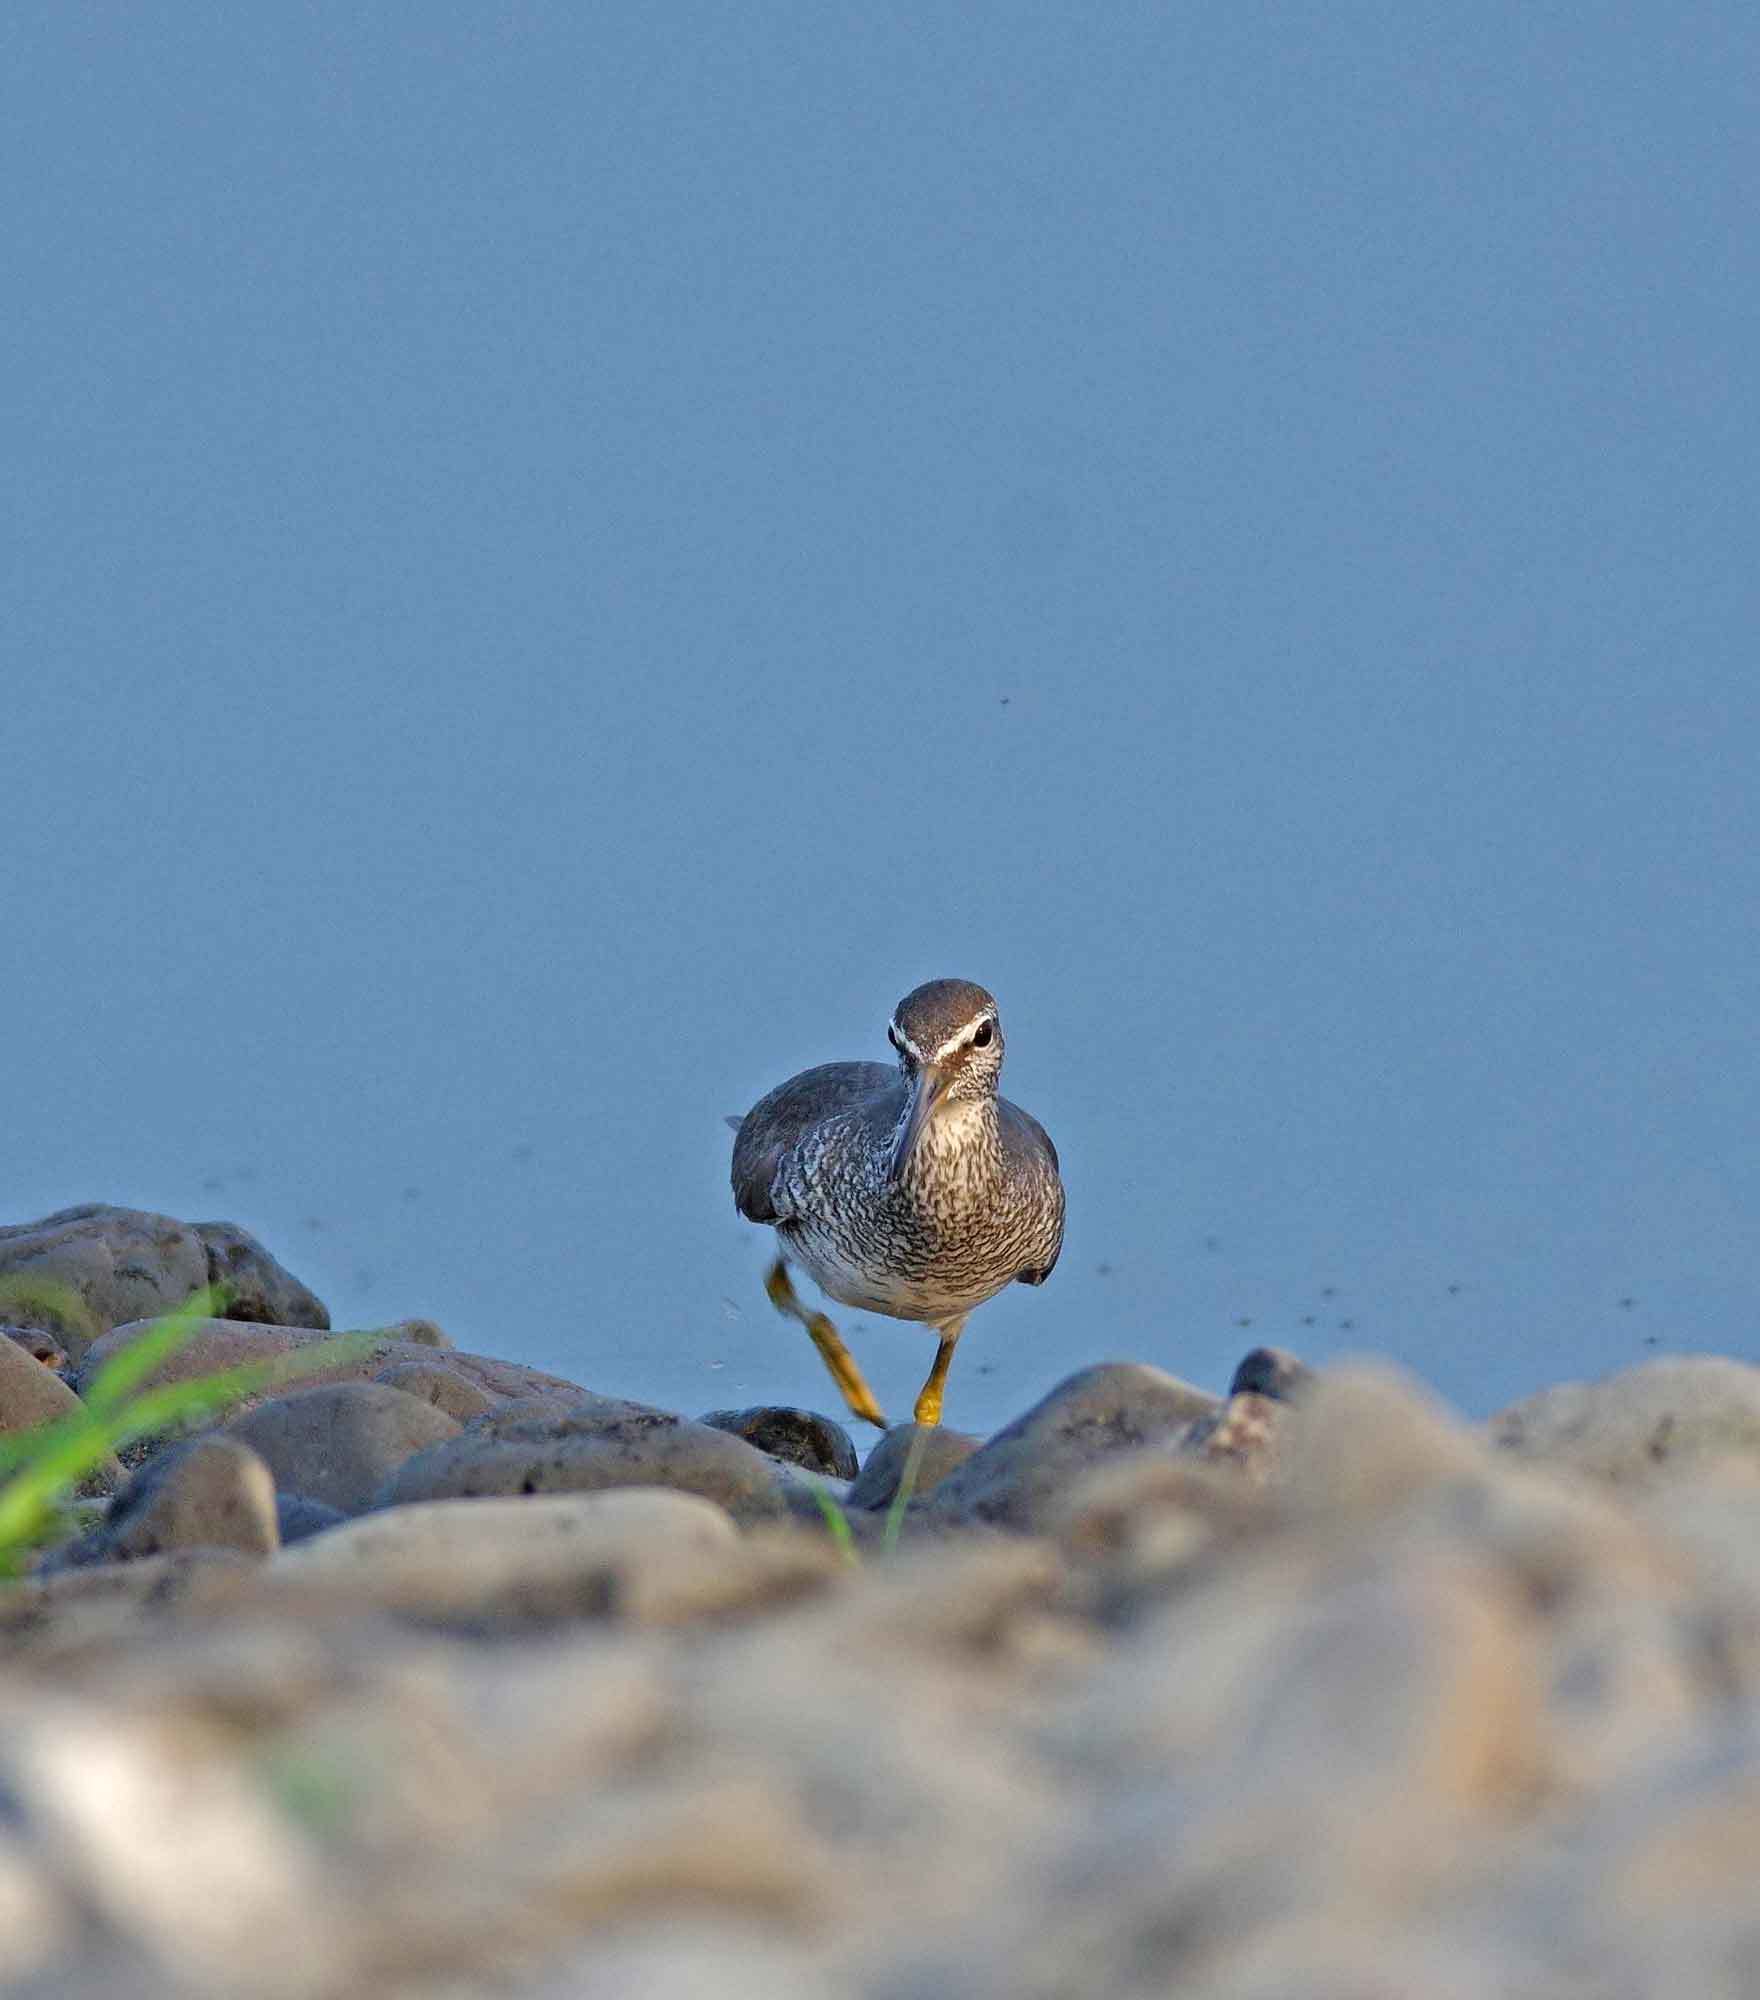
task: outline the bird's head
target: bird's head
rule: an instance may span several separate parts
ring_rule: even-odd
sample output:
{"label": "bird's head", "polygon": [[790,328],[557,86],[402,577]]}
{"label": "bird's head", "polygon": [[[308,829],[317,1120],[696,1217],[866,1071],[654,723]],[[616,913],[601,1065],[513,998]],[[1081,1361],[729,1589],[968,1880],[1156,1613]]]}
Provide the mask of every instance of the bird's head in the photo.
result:
{"label": "bird's head", "polygon": [[891,1177],[896,1181],[903,1175],[936,1109],[945,1103],[996,1096],[1003,1062],[1004,1042],[995,1000],[987,990],[969,981],[942,978],[919,986],[899,1002],[887,1029],[909,1089],[909,1098],[892,1156]]}

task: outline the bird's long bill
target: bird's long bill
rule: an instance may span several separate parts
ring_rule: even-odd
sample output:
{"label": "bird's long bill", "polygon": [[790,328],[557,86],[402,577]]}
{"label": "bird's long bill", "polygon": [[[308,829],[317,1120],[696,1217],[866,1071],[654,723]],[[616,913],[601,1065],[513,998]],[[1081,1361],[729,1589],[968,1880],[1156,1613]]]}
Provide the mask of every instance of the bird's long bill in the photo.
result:
{"label": "bird's long bill", "polygon": [[936,1106],[946,1087],[947,1077],[932,1064],[924,1063],[917,1071],[912,1081],[911,1094],[905,1117],[893,1149],[890,1176],[895,1183],[902,1177]]}

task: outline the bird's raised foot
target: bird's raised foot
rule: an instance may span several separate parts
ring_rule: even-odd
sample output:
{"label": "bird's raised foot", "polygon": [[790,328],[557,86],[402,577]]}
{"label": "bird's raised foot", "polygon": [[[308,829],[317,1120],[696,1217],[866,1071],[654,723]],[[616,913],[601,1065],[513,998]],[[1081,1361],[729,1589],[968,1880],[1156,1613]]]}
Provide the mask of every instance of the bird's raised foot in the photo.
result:
{"label": "bird's raised foot", "polygon": [[799,1321],[807,1330],[838,1387],[852,1415],[885,1431],[889,1425],[859,1368],[827,1314],[809,1309],[799,1298],[788,1275],[786,1260],[778,1258],[766,1280],[766,1293],[778,1311]]}

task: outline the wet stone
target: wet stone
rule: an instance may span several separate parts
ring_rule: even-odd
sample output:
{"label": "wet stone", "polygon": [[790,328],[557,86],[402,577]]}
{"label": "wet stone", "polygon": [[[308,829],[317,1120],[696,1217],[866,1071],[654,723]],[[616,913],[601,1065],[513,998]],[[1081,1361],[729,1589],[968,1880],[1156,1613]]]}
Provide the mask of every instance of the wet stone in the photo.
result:
{"label": "wet stone", "polygon": [[1217,1410],[1194,1421],[1174,1442],[1177,1452],[1234,1467],[1245,1477],[1263,1485],[1278,1469],[1284,1427],[1289,1415],[1288,1405],[1278,1398],[1251,1391],[1236,1391]]}
{"label": "wet stone", "polygon": [[[195,1322],[185,1342],[148,1376],[151,1386],[184,1380],[243,1364],[305,1354],[313,1347],[335,1339],[349,1342],[327,1365],[265,1392],[269,1398],[332,1382],[369,1381],[396,1364],[444,1365],[496,1399],[535,1395],[559,1397],[573,1404],[588,1393],[566,1379],[515,1363],[451,1348],[442,1332],[428,1321],[405,1321],[386,1328],[355,1330],[335,1337],[323,1331],[214,1318]],[[148,1333],[151,1321],[120,1325],[85,1351],[78,1361],[74,1386],[84,1391],[105,1361]]]}
{"label": "wet stone", "polygon": [[1229,1396],[1253,1394],[1286,1401],[1294,1400],[1313,1379],[1313,1371],[1294,1354],[1280,1348],[1261,1346],[1250,1351],[1237,1366],[1228,1391]]}
{"label": "wet stone", "polygon": [[[0,1434],[27,1429],[79,1413],[82,1407],[77,1396],[60,1375],[31,1356],[24,1345],[9,1339],[0,1341]],[[114,1456],[108,1456],[79,1484],[81,1494],[110,1493],[121,1481],[124,1471]]]}
{"label": "wet stone", "polygon": [[349,1518],[340,1510],[299,1493],[278,1492],[275,1497],[277,1526],[280,1540],[283,1545],[304,1541],[339,1525]]}
{"label": "wet stone", "polygon": [[871,1511],[890,1506],[915,1449],[916,1464],[912,1479],[912,1498],[919,1499],[933,1491],[948,1474],[967,1461],[984,1443],[980,1437],[941,1426],[921,1426],[912,1423],[893,1426],[874,1445],[849,1491],[849,1506]]}
{"label": "wet stone", "polygon": [[1385,1365],[1360,1364],[1320,1371],[1293,1416],[1284,1456],[1290,1491],[1299,1509],[1321,1515],[1394,1511],[1441,1485],[1482,1479],[1486,1456],[1482,1443],[1424,1385],[1402,1371]]}
{"label": "wet stone", "polygon": [[289,1552],[276,1565],[269,1581],[296,1612],[305,1604],[353,1603],[437,1626],[482,1633],[583,1619],[661,1626],[734,1617],[791,1603],[842,1579],[845,1567],[820,1536],[778,1527],[742,1535],[725,1510],[696,1495],[648,1486],[598,1491],[411,1503],[360,1517]]}
{"label": "wet stone", "polygon": [[114,1500],[99,1530],[65,1553],[70,1563],[134,1560],[193,1547],[225,1548],[265,1558],[280,1546],[273,1476],[261,1458],[240,1441],[210,1433],[167,1450],[138,1471]]}
{"label": "wet stone", "polygon": [[740,1437],[767,1454],[803,1468],[843,1480],[854,1480],[859,1467],[855,1448],[849,1434],[841,1425],[818,1413],[788,1406],[758,1406],[741,1410],[723,1410],[706,1413],[699,1422]]}
{"label": "wet stone", "polygon": [[314,1292],[278,1262],[256,1238],[236,1223],[217,1221],[190,1225],[207,1252],[207,1282],[225,1288],[224,1316],[238,1321],[328,1330],[331,1323],[328,1309]]}
{"label": "wet stone", "polygon": [[22,1326],[0,1325],[0,1337],[9,1339],[42,1365],[60,1375],[68,1368],[68,1356],[64,1345],[57,1335],[46,1328]]}
{"label": "wet stone", "polygon": [[431,1403],[378,1382],[350,1382],[300,1389],[267,1402],[228,1425],[228,1434],[253,1447],[269,1465],[276,1486],[350,1513],[366,1509],[388,1476],[418,1452],[459,1434],[459,1422]]}
{"label": "wet stone", "polygon": [[255,1586],[262,1564],[235,1551],[205,1546],[174,1551],[133,1561],[72,1567],[27,1577],[0,1590],[0,1649],[24,1648],[52,1652],[131,1643],[158,1621],[188,1610],[208,1612],[245,1600]]}
{"label": "wet stone", "polygon": [[790,1511],[788,1468],[726,1432],[660,1412],[602,1415],[588,1409],[562,1418],[508,1421],[502,1412],[480,1420],[471,1432],[417,1454],[387,1480],[376,1498],[377,1507],[394,1506],[417,1500],[596,1490],[629,1486],[665,1486],[716,1501],[742,1520],[780,1517]]}
{"label": "wet stone", "polygon": [[426,1401],[463,1424],[496,1408],[498,1400],[488,1391],[462,1373],[439,1362],[400,1361],[380,1371],[374,1380]]}
{"label": "wet stone", "polygon": [[1093,1464],[1151,1442],[1171,1439],[1217,1409],[1217,1399],[1153,1367],[1109,1362],[1081,1371],[1053,1389],[1041,1402],[998,1433],[942,1481],[925,1505],[929,1511],[1028,1532],[1049,1525],[1070,1482]]}
{"label": "wet stone", "polygon": [[15,1323],[46,1325],[61,1341],[76,1364],[91,1341],[120,1323],[160,1315],[179,1305],[209,1280],[208,1250],[194,1230],[169,1216],[100,1204],[85,1204],[56,1212],[36,1221],[0,1227],[0,1315]]}
{"label": "wet stone", "polygon": [[1557,1384],[1508,1407],[1492,1418],[1488,1428],[1493,1444],[1522,1458],[1568,1467],[1616,1483],[1642,1484],[1669,1477],[1704,1460],[1733,1456],[1760,1465],[1760,1368],[1724,1357],[1699,1355],[1658,1359],[1595,1381]]}
{"label": "wet stone", "polygon": [[24,1344],[10,1339],[0,1342],[0,1432],[26,1429],[78,1411],[81,1406],[76,1395],[61,1377],[29,1352]]}
{"label": "wet stone", "polygon": [[580,1433],[626,1420],[635,1423],[675,1423],[683,1420],[655,1405],[578,1390],[567,1396],[551,1393],[531,1393],[509,1397],[467,1424],[466,1431],[473,1436],[526,1439],[548,1424],[564,1423]]}

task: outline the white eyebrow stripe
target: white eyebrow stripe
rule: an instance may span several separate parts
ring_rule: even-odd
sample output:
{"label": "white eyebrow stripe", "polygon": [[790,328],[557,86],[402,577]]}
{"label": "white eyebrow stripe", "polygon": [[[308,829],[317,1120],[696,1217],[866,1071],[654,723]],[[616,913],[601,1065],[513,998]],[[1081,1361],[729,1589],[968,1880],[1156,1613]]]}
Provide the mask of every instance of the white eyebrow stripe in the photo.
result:
{"label": "white eyebrow stripe", "polygon": [[919,1063],[924,1060],[923,1051],[902,1031],[895,1020],[889,1024],[889,1031],[896,1043],[900,1045]]}
{"label": "white eyebrow stripe", "polygon": [[934,1059],[938,1064],[959,1048],[970,1045],[978,1032],[987,1025],[994,1026],[995,1019],[993,1015],[986,1014],[952,1037],[936,1051]]}

